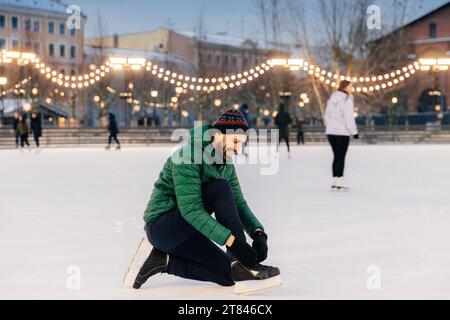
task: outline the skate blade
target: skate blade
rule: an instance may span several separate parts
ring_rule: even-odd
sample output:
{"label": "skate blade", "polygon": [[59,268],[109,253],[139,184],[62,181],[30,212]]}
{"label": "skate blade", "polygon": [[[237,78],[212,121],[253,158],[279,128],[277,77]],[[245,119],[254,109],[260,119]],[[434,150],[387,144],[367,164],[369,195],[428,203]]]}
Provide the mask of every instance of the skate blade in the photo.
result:
{"label": "skate blade", "polygon": [[332,190],[332,192],[341,193],[346,193],[351,192],[351,188],[332,188],[331,192]]}
{"label": "skate blade", "polygon": [[123,286],[130,289],[133,288],[134,282],[141,268],[150,254],[152,250],[152,246],[147,239],[143,238],[139,244],[133,256],[125,274],[123,280]]}
{"label": "skate blade", "polygon": [[235,295],[248,295],[258,293],[279,287],[281,287],[283,283],[281,276],[277,276],[266,280],[261,280],[247,281],[237,282],[235,286]]}

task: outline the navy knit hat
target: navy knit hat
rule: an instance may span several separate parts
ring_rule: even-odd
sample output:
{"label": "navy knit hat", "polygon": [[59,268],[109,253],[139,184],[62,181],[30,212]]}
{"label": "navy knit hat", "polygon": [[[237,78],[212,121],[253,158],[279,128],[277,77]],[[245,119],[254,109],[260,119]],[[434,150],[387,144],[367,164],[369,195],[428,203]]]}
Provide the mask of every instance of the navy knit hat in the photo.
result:
{"label": "navy knit hat", "polygon": [[213,127],[221,132],[221,133],[226,134],[228,129],[229,130],[237,130],[242,129],[245,133],[249,128],[248,124],[243,115],[241,112],[234,110],[229,110],[221,116],[216,122]]}

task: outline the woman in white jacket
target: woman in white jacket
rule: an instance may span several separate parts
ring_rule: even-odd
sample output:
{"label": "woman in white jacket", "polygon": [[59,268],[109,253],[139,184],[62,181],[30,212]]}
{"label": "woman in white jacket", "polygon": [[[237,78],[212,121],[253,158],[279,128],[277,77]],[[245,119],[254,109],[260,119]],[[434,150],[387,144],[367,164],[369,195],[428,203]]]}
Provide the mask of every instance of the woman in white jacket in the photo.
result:
{"label": "woman in white jacket", "polygon": [[345,80],[340,83],[338,91],[333,93],[327,104],[326,111],[326,133],[334,154],[333,167],[333,177],[332,188],[335,190],[350,190],[344,184],[343,180],[344,176],[345,162],[346,156],[350,142],[350,137],[354,137],[355,139],[359,139],[358,131],[354,115],[354,106],[353,87],[351,82]]}

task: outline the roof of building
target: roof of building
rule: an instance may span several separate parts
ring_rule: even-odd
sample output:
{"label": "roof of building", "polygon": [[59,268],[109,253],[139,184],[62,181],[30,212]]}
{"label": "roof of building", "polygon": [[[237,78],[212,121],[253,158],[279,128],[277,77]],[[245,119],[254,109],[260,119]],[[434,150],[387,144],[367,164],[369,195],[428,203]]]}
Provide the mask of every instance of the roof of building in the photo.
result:
{"label": "roof of building", "polygon": [[378,42],[392,35],[397,33],[401,30],[408,28],[420,22],[434,14],[446,8],[450,7],[450,1],[448,1],[448,2],[429,12],[398,28],[382,36],[374,41],[372,42]]}
{"label": "roof of building", "polygon": [[58,0],[0,0],[0,5],[15,7],[17,8],[30,9],[53,12],[63,14],[68,14],[67,11],[68,5]]}
{"label": "roof of building", "polygon": [[424,15],[423,15],[416,19],[403,26],[402,28],[406,28],[418,23],[432,15],[442,10],[443,9],[450,7],[450,1],[448,1],[448,2],[431,11]]}

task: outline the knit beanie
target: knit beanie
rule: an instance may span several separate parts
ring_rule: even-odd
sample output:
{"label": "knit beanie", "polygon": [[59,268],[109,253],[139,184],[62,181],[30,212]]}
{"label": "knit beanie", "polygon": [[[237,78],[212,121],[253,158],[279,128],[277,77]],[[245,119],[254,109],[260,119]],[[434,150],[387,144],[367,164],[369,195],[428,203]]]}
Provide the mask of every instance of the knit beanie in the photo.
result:
{"label": "knit beanie", "polygon": [[240,129],[246,132],[249,128],[248,124],[244,117],[242,113],[236,110],[229,110],[223,114],[214,124],[214,128],[220,131],[221,133],[226,134],[228,130],[233,130],[235,131]]}

